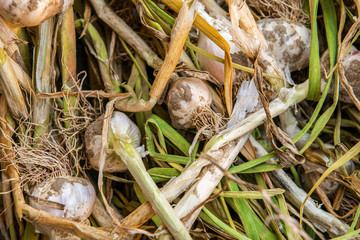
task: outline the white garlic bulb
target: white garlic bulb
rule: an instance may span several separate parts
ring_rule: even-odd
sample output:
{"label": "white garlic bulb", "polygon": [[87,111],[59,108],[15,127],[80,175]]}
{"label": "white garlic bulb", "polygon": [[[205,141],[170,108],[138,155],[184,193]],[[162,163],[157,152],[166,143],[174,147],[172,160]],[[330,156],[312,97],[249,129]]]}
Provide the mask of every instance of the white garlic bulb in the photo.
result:
{"label": "white garlic bulb", "polygon": [[175,128],[186,129],[191,128],[195,126],[193,120],[194,116],[203,108],[210,108],[212,101],[212,95],[206,83],[199,79],[195,78],[181,78],[174,81],[171,86],[169,90],[167,99],[168,107],[172,124]]}
{"label": "white garlic bulb", "polygon": [[305,26],[301,24],[293,22],[284,19],[280,19],[265,18],[257,21],[257,25],[267,41],[270,50],[274,55],[280,67],[284,70],[289,67],[290,72],[303,69],[307,67],[309,62],[310,51],[311,37],[311,30]]}
{"label": "white garlic bulb", "polygon": [[46,211],[54,215],[77,221],[82,221],[86,219],[90,216],[96,198],[95,189],[88,180],[81,178],[67,176],[65,177],[59,177],[50,179],[38,184],[33,188],[31,189],[29,202],[31,206],[37,209]]}
{"label": "white garlic bulb", "polygon": [[47,19],[54,16],[64,10],[68,8],[73,2],[73,0],[0,0],[0,16],[4,18],[10,25],[22,27],[27,26],[34,26],[38,25]]}
{"label": "white garlic bulb", "polygon": [[[144,146],[141,146],[141,135],[140,130],[135,123],[132,122],[124,113],[116,111],[112,115],[110,122],[109,135],[109,144],[107,148],[107,153],[104,167],[103,172],[119,172],[126,171],[127,167],[121,159],[111,148],[111,141],[122,140],[120,141],[125,141],[133,145],[143,157],[146,155],[145,151]],[[91,166],[96,169],[99,169],[99,164],[100,152],[102,144],[102,129],[103,123],[101,119],[92,123],[88,128],[85,133],[85,142],[87,157]]]}

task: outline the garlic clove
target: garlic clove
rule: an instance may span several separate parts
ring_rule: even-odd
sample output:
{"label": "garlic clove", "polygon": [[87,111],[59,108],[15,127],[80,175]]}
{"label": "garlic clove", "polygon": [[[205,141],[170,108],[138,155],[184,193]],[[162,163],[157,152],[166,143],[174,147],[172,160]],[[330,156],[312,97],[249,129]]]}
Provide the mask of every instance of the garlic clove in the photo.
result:
{"label": "garlic clove", "polygon": [[88,180],[81,178],[67,176],[63,177],[53,178],[45,181],[37,185],[31,189],[30,194],[29,202],[31,206],[37,209],[46,211],[54,215],[77,221],[83,221],[89,217],[92,211],[96,196],[94,188]]}
{"label": "garlic clove", "polygon": [[302,69],[308,67],[310,53],[311,35],[311,30],[304,25],[279,18],[278,19],[268,18],[257,21],[257,25],[267,41],[269,48],[274,55],[280,67],[285,70],[288,65],[290,72]]}
{"label": "garlic clove", "polygon": [[54,16],[62,11],[67,9],[71,5],[73,4],[73,0],[0,0],[0,16],[4,18],[10,25],[22,27],[27,26],[36,26],[38,25],[47,19]]}
{"label": "garlic clove", "polygon": [[[109,132],[109,137],[112,135],[109,139],[109,143],[107,151],[105,163],[103,172],[113,173],[111,172],[122,172],[127,170],[127,166],[115,152],[111,148],[111,141],[115,141],[119,140],[124,141],[129,143],[137,149],[142,157],[146,156],[146,152],[144,146],[141,146],[141,135],[140,130],[135,123],[130,120],[123,112],[114,111],[110,121]],[[102,143],[102,130],[103,124],[102,120],[98,120],[89,125],[85,133],[85,143],[87,158],[91,166],[95,169],[99,169],[99,162],[100,154]]]}
{"label": "garlic clove", "polygon": [[174,81],[171,86],[168,93],[167,100],[169,112],[172,124],[175,128],[186,129],[195,127],[193,120],[198,111],[204,108],[210,108],[212,101],[212,96],[210,91],[206,83],[199,79],[195,78],[181,78]]}

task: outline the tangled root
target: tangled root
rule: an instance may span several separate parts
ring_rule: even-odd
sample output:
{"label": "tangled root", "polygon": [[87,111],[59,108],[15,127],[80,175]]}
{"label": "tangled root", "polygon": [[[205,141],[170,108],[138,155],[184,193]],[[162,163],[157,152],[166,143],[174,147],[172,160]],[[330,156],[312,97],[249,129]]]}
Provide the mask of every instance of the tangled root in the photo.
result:
{"label": "tangled root", "polygon": [[221,131],[225,129],[226,125],[226,122],[222,115],[213,111],[211,108],[203,106],[199,107],[198,107],[193,115],[192,120],[195,126],[197,131],[202,131],[201,136],[202,139],[209,139],[216,134]]}
{"label": "tangled root", "polygon": [[[61,141],[60,143],[69,154],[69,157],[73,165],[74,165],[78,172],[82,170],[79,162],[85,159],[85,151],[83,146],[84,142],[82,138],[86,130],[91,123],[102,115],[104,111],[101,107],[102,105],[100,98],[94,99],[95,104],[91,104],[84,95],[80,94],[75,97],[64,96],[63,101],[65,105],[67,102],[66,111],[64,110],[66,106],[59,106],[55,101],[53,107],[55,114],[54,118],[54,122],[58,130],[58,133],[61,137]],[[80,93],[81,88],[81,84],[76,85]],[[98,108],[93,106],[93,105],[98,106]]]}
{"label": "tangled root", "polygon": [[[34,184],[44,181],[44,179],[72,175],[73,172],[72,165],[69,158],[69,153],[55,140],[56,136],[54,137],[50,134],[46,137],[38,137],[35,139],[30,137],[26,134],[18,134],[19,143],[12,142],[11,150],[6,146],[0,146],[2,147],[4,159],[0,160],[5,162],[5,159],[11,159],[11,163],[18,171],[20,178],[21,186],[27,183]],[[13,156],[6,155],[6,152],[12,154]]]}
{"label": "tangled root", "polygon": [[309,24],[310,19],[309,15],[305,13],[302,9],[302,0],[248,0],[247,3],[252,9],[256,9],[263,18],[283,18],[293,22],[304,24]]}

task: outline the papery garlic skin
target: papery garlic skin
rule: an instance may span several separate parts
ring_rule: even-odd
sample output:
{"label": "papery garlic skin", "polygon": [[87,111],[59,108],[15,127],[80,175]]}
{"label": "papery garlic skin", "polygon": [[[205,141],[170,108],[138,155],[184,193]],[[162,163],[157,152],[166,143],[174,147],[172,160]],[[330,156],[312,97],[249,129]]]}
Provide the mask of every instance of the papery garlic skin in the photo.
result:
{"label": "papery garlic skin", "polygon": [[10,25],[21,27],[30,26],[36,26],[38,25],[47,19],[54,16],[64,10],[68,8],[73,2],[73,0],[0,0],[0,16],[4,18],[8,23]]}
{"label": "papery garlic skin", "polygon": [[[36,209],[43,210],[59,217],[62,217],[77,221],[82,221],[88,218],[92,211],[96,196],[95,189],[88,180],[81,178],[66,176],[68,177],[60,177],[46,180],[32,188],[30,193],[31,197],[29,200],[30,205]],[[60,206],[63,205],[63,210]]]}
{"label": "papery garlic skin", "polygon": [[[224,84],[224,64],[204,56],[200,54],[197,54],[197,57],[202,70],[209,72],[211,76],[213,76],[220,84]],[[220,48],[212,41],[206,36],[200,32],[198,42],[198,47],[199,47],[208,52],[218,57],[223,58],[224,58],[224,51]]]}
{"label": "papery garlic skin", "polygon": [[191,128],[195,126],[193,119],[198,109],[205,108],[210,108],[212,101],[212,97],[211,93],[207,84],[201,80],[196,78],[181,78],[174,81],[171,86],[168,93],[167,102],[170,116],[172,124],[175,128],[182,129],[186,129]]}
{"label": "papery garlic skin", "polygon": [[127,115],[121,112],[116,111],[115,113],[114,111],[110,122],[110,129],[108,130],[111,130],[115,137],[120,139],[125,140],[130,143],[136,148],[140,146],[141,142],[141,135],[140,130],[135,123],[130,120],[127,116]]}
{"label": "papery garlic skin", "polygon": [[[144,146],[141,146],[141,134],[140,130],[137,125],[130,120],[125,114],[121,112],[115,111],[112,115],[110,122],[109,131],[109,146],[111,145],[111,141],[115,141],[119,140],[124,141],[130,143],[133,147],[137,149],[141,156],[144,157],[146,154]],[[87,158],[91,166],[96,169],[99,169],[99,162],[100,154],[102,143],[102,130],[103,122],[99,120],[92,123],[87,129],[85,133],[85,143]],[[125,163],[121,159],[121,158],[108,146],[103,172],[109,172],[107,173],[127,171],[127,167]]]}
{"label": "papery garlic skin", "polygon": [[[355,46],[351,46],[345,57],[343,58],[342,65],[347,80],[349,85],[351,86],[356,97],[360,98],[360,87],[358,83],[360,76],[360,52]],[[330,68],[329,53],[327,49],[323,54],[321,58],[321,64],[324,68],[321,69],[322,73],[322,85],[325,86],[326,82],[326,75],[330,73]],[[346,103],[353,103],[352,99],[347,93],[340,83],[339,94],[339,100]],[[331,84],[329,90],[330,96],[333,96],[334,86],[334,80]]]}
{"label": "papery garlic skin", "polygon": [[[201,69],[208,72],[209,74],[217,80],[219,84],[224,85],[224,64],[207,57],[201,54],[197,54],[197,58],[199,62]],[[230,51],[233,62],[241,65],[246,67],[250,67],[251,63],[246,55],[241,52],[231,41],[232,38],[230,34],[226,32],[221,33],[224,38],[229,44],[231,48]],[[197,46],[202,49],[216,56],[224,59],[225,54],[223,50],[219,47],[211,40],[207,36],[200,32]],[[238,77],[235,70],[233,70],[233,82],[239,77],[242,81],[244,77],[240,74]]]}
{"label": "papery garlic skin", "polygon": [[267,41],[270,50],[274,55],[280,67],[284,70],[289,67],[290,72],[302,69],[308,67],[310,53],[311,35],[311,30],[305,26],[301,24],[293,22],[283,19],[279,19],[265,18],[257,21],[257,25]]}

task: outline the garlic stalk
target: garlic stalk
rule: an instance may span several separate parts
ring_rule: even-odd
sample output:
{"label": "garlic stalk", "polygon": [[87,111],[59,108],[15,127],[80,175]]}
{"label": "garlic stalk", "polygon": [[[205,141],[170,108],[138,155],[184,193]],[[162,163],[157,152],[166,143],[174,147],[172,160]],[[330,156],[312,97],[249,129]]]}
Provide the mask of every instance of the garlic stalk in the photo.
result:
{"label": "garlic stalk", "polygon": [[192,239],[183,224],[179,219],[174,210],[165,197],[159,190],[149,174],[146,170],[140,155],[136,149],[128,142],[118,139],[118,141],[114,141],[113,144],[115,152],[119,155],[126,165],[132,175],[136,181],[139,185],[148,201],[150,202],[153,209],[159,216],[171,233],[175,239]]}
{"label": "garlic stalk", "polygon": [[[30,192],[29,201],[30,206],[34,207],[34,208],[48,212],[56,216],[66,218],[80,222],[86,220],[90,215],[96,198],[95,189],[88,180],[81,178],[67,176],[65,177],[59,177],[46,180],[32,188]],[[51,239],[58,239],[58,236],[64,234],[60,231],[50,227],[38,224],[37,223],[37,228],[52,237]]]}
{"label": "garlic stalk", "polygon": [[[250,115],[240,122],[229,128],[221,132],[210,140],[205,147],[204,151],[210,149],[216,149],[224,145],[228,142],[236,139],[251,131],[256,127],[262,124],[266,117],[264,109],[260,109]],[[308,85],[308,80],[292,88],[284,88],[279,92],[279,96],[269,104],[269,110],[272,117],[275,117],[284,112],[290,107],[296,103],[301,101],[305,99],[307,95]]]}
{"label": "garlic stalk", "polygon": [[[104,168],[103,172],[120,172],[128,170],[127,169],[126,165],[122,160],[120,156],[116,154],[113,148],[113,142],[120,140],[131,144],[140,154],[143,158],[146,154],[145,149],[143,145],[141,147],[141,137],[140,130],[135,123],[132,122],[124,113],[120,112],[113,112],[110,122],[110,127],[108,136],[109,140],[109,144],[107,148],[107,154]],[[103,125],[101,119],[92,123],[87,129],[85,133],[85,144],[87,156],[90,165],[95,169],[99,169],[99,160],[101,147],[102,135],[102,127]]]}
{"label": "garlic stalk", "polygon": [[[52,45],[55,20],[54,18],[50,18],[42,23],[39,27],[39,33],[40,37],[38,46],[36,48],[37,51],[35,73],[35,89],[36,93],[51,93],[51,77],[52,73],[51,62]],[[33,109],[33,123],[36,124],[35,137],[47,133],[48,126],[50,122],[51,114],[51,104],[50,99],[44,99],[36,98],[35,103]]]}

